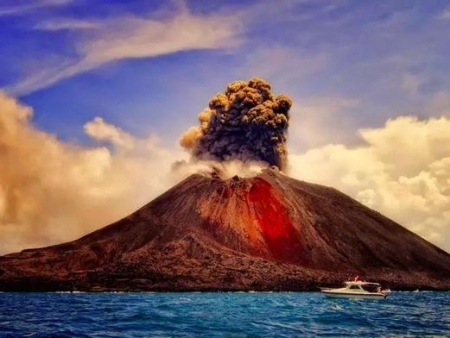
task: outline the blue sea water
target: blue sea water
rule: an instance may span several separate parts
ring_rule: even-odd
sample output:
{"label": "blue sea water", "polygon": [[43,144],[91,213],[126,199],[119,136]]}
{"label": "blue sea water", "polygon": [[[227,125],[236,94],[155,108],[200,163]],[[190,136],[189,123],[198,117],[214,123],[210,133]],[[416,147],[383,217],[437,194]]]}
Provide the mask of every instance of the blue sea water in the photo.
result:
{"label": "blue sea water", "polygon": [[386,300],[364,300],[328,299],[319,293],[0,293],[0,337],[209,337],[307,337],[311,336],[344,337],[417,337],[450,337],[450,292],[392,292]]}

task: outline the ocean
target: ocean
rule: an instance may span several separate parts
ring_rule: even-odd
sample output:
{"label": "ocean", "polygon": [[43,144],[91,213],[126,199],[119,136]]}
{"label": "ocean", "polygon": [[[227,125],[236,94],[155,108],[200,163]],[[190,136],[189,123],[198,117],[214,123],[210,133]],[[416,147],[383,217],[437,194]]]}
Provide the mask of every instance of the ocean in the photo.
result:
{"label": "ocean", "polygon": [[316,337],[450,337],[450,292],[392,292],[385,300],[362,300],[328,299],[319,293],[287,293],[0,293],[0,337]]}

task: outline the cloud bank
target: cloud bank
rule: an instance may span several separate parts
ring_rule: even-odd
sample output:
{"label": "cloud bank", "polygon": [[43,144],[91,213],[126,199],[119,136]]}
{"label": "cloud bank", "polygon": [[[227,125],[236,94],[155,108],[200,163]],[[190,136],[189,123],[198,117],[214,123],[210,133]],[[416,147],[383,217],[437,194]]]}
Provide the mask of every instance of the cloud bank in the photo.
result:
{"label": "cloud bank", "polygon": [[154,136],[144,139],[139,139],[112,125],[99,118],[85,124],[85,132],[100,145],[91,147],[83,147],[63,142],[55,136],[39,130],[31,124],[32,110],[0,91],[0,239],[0,253],[12,252],[26,248],[52,244],[73,239],[116,220],[133,211],[144,204],[180,179],[180,173],[171,172],[172,163],[185,155],[181,152],[161,148]]}
{"label": "cloud bank", "polygon": [[350,148],[342,144],[331,144],[299,154],[290,156],[290,174],[297,178],[334,187],[344,192],[368,206],[378,211],[435,244],[450,252],[450,117],[445,117],[422,120],[408,116],[388,120],[382,128],[364,129],[359,131],[365,145]]}

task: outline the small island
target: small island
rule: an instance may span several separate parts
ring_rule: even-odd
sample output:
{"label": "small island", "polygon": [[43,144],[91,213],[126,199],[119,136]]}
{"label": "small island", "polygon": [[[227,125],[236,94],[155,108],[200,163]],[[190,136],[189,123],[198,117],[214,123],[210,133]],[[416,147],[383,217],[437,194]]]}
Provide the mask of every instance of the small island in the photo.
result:
{"label": "small island", "polygon": [[394,290],[450,290],[450,255],[396,223],[334,189],[293,179],[273,169],[267,169],[255,177],[222,179],[216,175],[194,174],[126,218],[72,242],[40,249],[31,249],[0,257],[0,291],[223,291],[314,291],[319,287],[339,285],[350,276],[359,275],[362,279],[376,281]]}

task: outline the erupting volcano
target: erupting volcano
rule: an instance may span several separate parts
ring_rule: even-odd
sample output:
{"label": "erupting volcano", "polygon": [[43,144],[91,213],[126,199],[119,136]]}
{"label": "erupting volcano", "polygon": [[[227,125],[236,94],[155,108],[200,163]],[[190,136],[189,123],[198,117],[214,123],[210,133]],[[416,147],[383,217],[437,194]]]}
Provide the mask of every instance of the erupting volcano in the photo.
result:
{"label": "erupting volcano", "polygon": [[258,78],[247,82],[236,82],[229,85],[226,92],[213,98],[207,111],[199,115],[201,126],[190,129],[180,141],[191,153],[194,161],[202,159],[221,161],[233,160],[256,161],[270,165],[256,176],[224,178],[220,169],[190,176],[151,202],[124,219],[72,242],[40,249],[31,249],[0,257],[0,290],[303,290],[312,290],[321,285],[339,284],[351,276],[357,275],[383,283],[386,287],[406,289],[450,289],[450,255],[394,222],[334,189],[293,179],[281,172],[286,166],[286,137],[291,101],[285,96],[273,96],[269,84]]}

